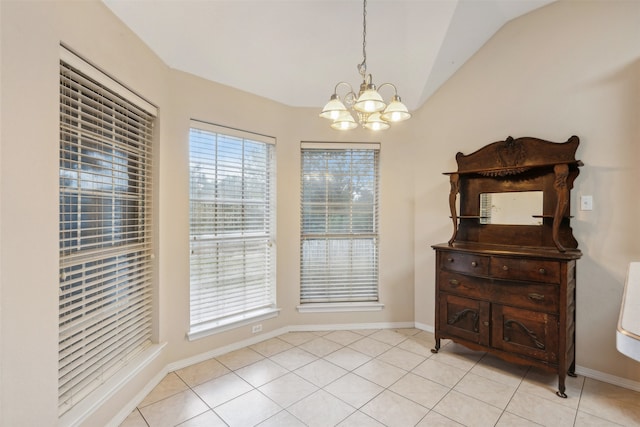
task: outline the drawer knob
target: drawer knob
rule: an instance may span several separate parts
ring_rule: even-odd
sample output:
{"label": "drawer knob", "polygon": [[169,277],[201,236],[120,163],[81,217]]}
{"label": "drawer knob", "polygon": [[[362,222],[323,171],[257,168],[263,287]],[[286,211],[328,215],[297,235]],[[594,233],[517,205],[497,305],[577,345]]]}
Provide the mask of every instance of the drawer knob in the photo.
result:
{"label": "drawer knob", "polygon": [[484,321],[483,324],[485,326],[489,326],[489,322],[488,321]]}
{"label": "drawer knob", "polygon": [[452,258],[448,258],[447,261],[451,263],[455,262],[454,261],[454,259]]}
{"label": "drawer knob", "polygon": [[508,271],[509,269],[510,268],[506,265],[505,265],[501,268],[505,271]]}
{"label": "drawer knob", "polygon": [[540,274],[544,275],[546,272],[544,268],[540,268],[539,271]]}
{"label": "drawer knob", "polygon": [[449,282],[450,286],[455,287],[459,286],[460,284],[460,282],[458,280],[454,279],[450,279]]}
{"label": "drawer knob", "polygon": [[529,293],[528,296],[529,299],[533,301],[543,301],[545,297],[543,294],[533,293]]}
{"label": "drawer knob", "polygon": [[472,267],[476,267],[478,265],[476,261],[472,261],[471,263]]}

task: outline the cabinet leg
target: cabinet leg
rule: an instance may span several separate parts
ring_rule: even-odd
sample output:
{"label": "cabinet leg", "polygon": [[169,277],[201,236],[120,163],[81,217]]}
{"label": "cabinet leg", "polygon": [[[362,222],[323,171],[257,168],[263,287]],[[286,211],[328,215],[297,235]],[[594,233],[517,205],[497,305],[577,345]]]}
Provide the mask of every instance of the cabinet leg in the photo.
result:
{"label": "cabinet leg", "polygon": [[431,352],[434,353],[438,353],[438,352],[440,348],[440,339],[438,338],[436,338],[435,343],[435,348],[431,349]]}
{"label": "cabinet leg", "polygon": [[568,370],[568,371],[567,375],[571,377],[577,377],[577,375],[575,372],[575,360],[570,366]]}
{"label": "cabinet leg", "polygon": [[565,374],[563,373],[559,375],[559,389],[556,393],[556,395],[562,398],[567,398],[567,396],[565,393],[566,388],[565,387]]}

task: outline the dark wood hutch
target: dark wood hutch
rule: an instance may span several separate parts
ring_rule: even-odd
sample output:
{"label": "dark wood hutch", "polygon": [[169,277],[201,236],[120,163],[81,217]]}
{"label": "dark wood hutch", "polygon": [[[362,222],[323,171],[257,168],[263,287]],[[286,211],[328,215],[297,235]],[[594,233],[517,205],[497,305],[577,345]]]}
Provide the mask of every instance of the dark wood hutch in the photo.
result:
{"label": "dark wood hutch", "polygon": [[[562,144],[529,137],[494,142],[469,155],[456,154],[458,170],[447,174],[451,184],[449,202],[454,233],[447,243],[435,245],[436,259],[435,354],[440,348],[440,339],[447,338],[473,349],[492,353],[507,361],[540,367],[558,374],[558,396],[565,397],[565,379],[567,374],[573,376],[575,369],[576,263],[581,255],[570,225],[570,193],[582,162],[574,158],[580,139],[574,135]],[[541,195],[539,209],[527,215],[527,221],[513,223],[508,215],[492,223],[492,210],[505,211],[529,205],[515,197]],[[491,197],[502,199],[504,194],[515,199],[504,206],[494,206]]]}

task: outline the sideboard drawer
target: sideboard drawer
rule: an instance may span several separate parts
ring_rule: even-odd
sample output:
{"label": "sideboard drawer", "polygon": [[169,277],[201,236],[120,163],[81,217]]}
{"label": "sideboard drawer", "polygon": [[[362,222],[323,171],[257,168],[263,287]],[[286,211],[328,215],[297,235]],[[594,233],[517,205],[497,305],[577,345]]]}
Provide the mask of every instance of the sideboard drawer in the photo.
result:
{"label": "sideboard drawer", "polygon": [[555,261],[500,257],[492,257],[490,264],[490,275],[495,278],[521,280],[534,281],[550,283],[560,283],[560,263]]}
{"label": "sideboard drawer", "polygon": [[442,252],[440,256],[440,268],[451,271],[476,275],[487,276],[489,272],[489,263],[490,257],[467,253],[455,252]]}
{"label": "sideboard drawer", "polygon": [[510,282],[494,281],[491,290],[491,295],[492,301],[506,305],[530,309],[550,313],[557,313],[559,310],[559,289],[557,285],[553,284],[533,284],[525,282]]}
{"label": "sideboard drawer", "polygon": [[445,271],[443,270],[439,272],[439,290],[453,294],[482,299],[487,299],[491,293],[491,280]]}

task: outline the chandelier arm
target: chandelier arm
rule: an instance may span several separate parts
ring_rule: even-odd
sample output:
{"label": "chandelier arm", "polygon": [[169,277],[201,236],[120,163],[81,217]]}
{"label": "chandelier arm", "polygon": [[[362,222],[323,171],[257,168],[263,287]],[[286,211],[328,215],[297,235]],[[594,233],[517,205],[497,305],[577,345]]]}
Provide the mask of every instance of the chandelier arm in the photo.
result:
{"label": "chandelier arm", "polygon": [[394,84],[390,83],[384,83],[378,86],[378,92],[380,92],[380,88],[381,89],[385,86],[390,86],[393,88],[394,92],[394,96],[396,96],[398,95],[396,86]]}

